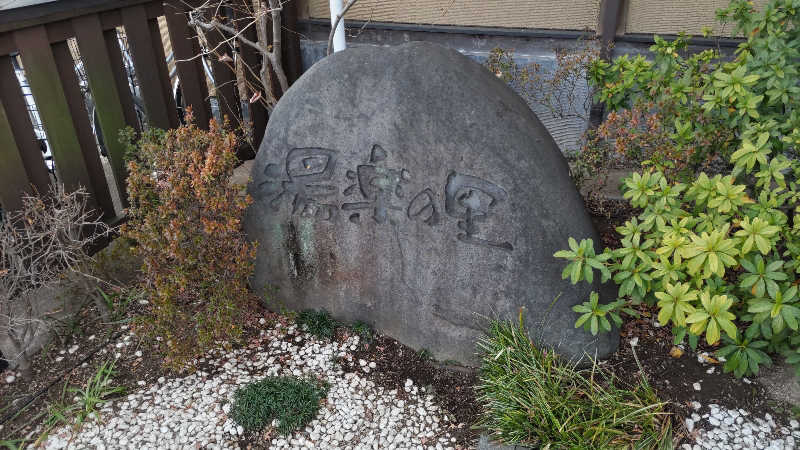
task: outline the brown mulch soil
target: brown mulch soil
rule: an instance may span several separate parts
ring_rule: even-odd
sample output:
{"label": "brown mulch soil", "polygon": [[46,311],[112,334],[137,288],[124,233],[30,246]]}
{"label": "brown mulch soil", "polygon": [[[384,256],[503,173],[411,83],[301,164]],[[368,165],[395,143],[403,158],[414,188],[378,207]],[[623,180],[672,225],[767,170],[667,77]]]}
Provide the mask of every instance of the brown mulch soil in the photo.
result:
{"label": "brown mulch soil", "polygon": [[[691,406],[691,402],[699,402],[704,409],[713,403],[729,409],[743,409],[761,418],[767,413],[787,421],[791,413],[791,405],[772,402],[761,384],[746,378],[737,379],[730,373],[723,373],[722,364],[713,355],[720,345],[708,346],[701,342],[694,351],[685,342],[678,347],[673,346],[673,337],[670,327],[657,327],[657,309],[643,306],[638,309],[641,315],[639,319],[629,318],[620,331],[620,348],[606,363],[619,378],[634,384],[643,374],[661,400],[671,402],[667,410],[675,415],[673,422],[675,436],[680,439],[690,437],[682,421],[695,411]],[[694,383],[699,383],[700,391],[695,390]],[[631,340],[637,343],[631,347]]]}
{"label": "brown mulch soil", "polygon": [[[434,394],[439,407],[448,413],[453,420],[448,431],[455,439],[459,448],[472,448],[480,433],[471,427],[476,421],[480,410],[474,389],[478,377],[474,369],[437,363],[423,352],[416,351],[385,335],[379,335],[362,345],[354,352],[352,361],[341,361],[345,371],[356,372],[388,390],[396,389],[400,397],[405,394],[404,387],[407,379],[411,379],[416,387],[424,387],[426,391]],[[359,368],[359,359],[376,362],[376,368],[365,375]]]}
{"label": "brown mulch soil", "polygon": [[[29,381],[19,378],[12,384],[5,384],[5,376],[11,374],[11,370],[0,373],[0,423],[3,427],[0,431],[0,439],[17,439],[24,437],[35,440],[38,436],[32,432],[45,420],[48,406],[72,401],[72,395],[65,392],[65,387],[82,387],[94,375],[101,364],[115,359],[116,353],[121,354],[115,364],[114,386],[124,386],[128,391],[138,389],[137,381],[143,380],[149,383],[168,373],[162,369],[159,355],[148,342],[134,337],[129,339],[130,344],[117,349],[116,344],[130,333],[128,320],[104,322],[93,305],[86,305],[66,330],[35,356],[32,362],[32,377]],[[76,346],[74,353],[68,351]],[[141,358],[135,355],[141,351]],[[134,310],[139,305],[131,305]]]}

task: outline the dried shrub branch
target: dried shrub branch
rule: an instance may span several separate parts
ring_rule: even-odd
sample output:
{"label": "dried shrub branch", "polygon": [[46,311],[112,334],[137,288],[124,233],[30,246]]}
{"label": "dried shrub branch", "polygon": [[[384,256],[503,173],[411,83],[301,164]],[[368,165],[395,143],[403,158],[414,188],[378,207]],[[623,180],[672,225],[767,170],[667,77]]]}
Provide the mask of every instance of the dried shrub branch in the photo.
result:
{"label": "dried shrub branch", "polygon": [[486,65],[491,71],[515,88],[527,101],[547,108],[553,116],[560,119],[577,117],[588,122],[591,105],[595,90],[589,82],[587,71],[594,61],[600,58],[600,47],[592,41],[585,41],[573,49],[558,49],[555,53],[555,63],[552,70],[537,63],[521,65],[516,62],[513,50],[496,48],[491,51]]}
{"label": "dried shrub branch", "polygon": [[37,350],[35,343],[50,332],[53,319],[48,313],[59,309],[62,305],[52,304],[42,304],[42,298],[54,302],[58,299],[43,294],[43,289],[64,287],[68,280],[91,277],[87,272],[90,258],[86,250],[90,245],[110,231],[107,225],[97,219],[97,214],[86,206],[90,195],[83,189],[68,193],[61,184],[53,187],[46,196],[24,196],[22,209],[8,214],[0,225],[0,349],[6,359],[19,367],[25,377],[29,376],[31,355]]}

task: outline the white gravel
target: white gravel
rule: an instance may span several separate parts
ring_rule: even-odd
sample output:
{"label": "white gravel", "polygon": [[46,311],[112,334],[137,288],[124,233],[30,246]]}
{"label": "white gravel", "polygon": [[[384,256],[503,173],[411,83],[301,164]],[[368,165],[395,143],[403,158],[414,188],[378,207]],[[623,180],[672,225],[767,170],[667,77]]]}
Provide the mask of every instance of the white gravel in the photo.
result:
{"label": "white gravel", "polygon": [[[693,402],[693,408],[699,411],[692,413],[690,418],[686,419],[685,423],[687,430],[695,436],[694,444],[682,444],[682,450],[720,449],[720,450],[743,449],[762,449],[775,450],[796,448],[796,444],[800,437],[800,425],[795,419],[784,425],[776,423],[773,417],[769,413],[763,417],[756,417],[742,409],[730,410],[711,403],[706,409],[701,409],[700,405]],[[705,411],[702,415],[700,411]]]}
{"label": "white gravel", "polygon": [[[343,343],[321,341],[290,326],[287,331],[274,327],[262,333],[261,339],[250,343],[247,348],[224,354],[217,352],[199,362],[201,367],[214,367],[211,372],[199,371],[183,378],[158,380],[104,407],[99,418],[92,416],[77,433],[70,426],[54,430],[41,446],[48,449],[79,448],[105,449],[110,448],[158,449],[185,448],[239,448],[238,440],[244,432],[229,417],[234,390],[241,386],[268,376],[285,375],[325,379],[330,385],[327,400],[314,420],[305,429],[284,437],[268,430],[263,434],[271,449],[302,448],[326,449],[429,448],[434,449],[453,448],[455,441],[446,430],[457,427],[434,403],[434,399],[408,380],[402,392],[381,388],[359,374],[343,372],[334,362],[335,358],[353,359],[349,352],[356,349],[359,337],[352,337]],[[374,362],[364,361],[359,370],[366,372],[375,367]]]}

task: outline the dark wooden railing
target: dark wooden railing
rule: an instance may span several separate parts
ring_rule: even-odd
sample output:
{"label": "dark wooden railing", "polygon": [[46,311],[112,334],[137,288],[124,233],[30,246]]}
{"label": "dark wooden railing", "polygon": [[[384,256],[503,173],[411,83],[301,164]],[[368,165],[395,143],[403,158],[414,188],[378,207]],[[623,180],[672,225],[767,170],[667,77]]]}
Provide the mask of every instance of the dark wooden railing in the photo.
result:
{"label": "dark wooden railing", "polygon": [[[181,0],[61,0],[22,8],[0,12],[0,206],[7,210],[20,208],[22,193],[46,192],[52,179],[43,158],[42,144],[35,132],[13,63],[18,54],[42,123],[59,181],[69,189],[83,187],[90,191],[98,208],[110,219],[116,216],[108,178],[113,178],[114,190],[120,193],[121,201],[125,206],[125,184],[124,147],[118,141],[119,130],[127,126],[138,130],[140,125],[123,60],[128,54],[132,60],[138,83],[138,93],[148,123],[159,128],[173,128],[180,124],[158,22],[160,15],[165,17],[184,105],[191,105],[198,125],[207,125],[212,116],[207,85],[196,31],[188,26]],[[218,87],[216,94],[221,113],[239,117],[241,104],[234,73],[229,66],[216,60],[208,60]],[[91,94],[113,177],[106,176],[77,74],[69,42],[73,37],[77,43],[82,66]],[[249,105],[254,137],[260,139],[266,124],[266,112],[258,103]],[[118,40],[117,27],[122,27],[128,43],[128,52],[122,52]],[[261,63],[255,55],[245,54],[248,63],[255,68]],[[213,46],[223,38],[209,33],[207,37]]]}

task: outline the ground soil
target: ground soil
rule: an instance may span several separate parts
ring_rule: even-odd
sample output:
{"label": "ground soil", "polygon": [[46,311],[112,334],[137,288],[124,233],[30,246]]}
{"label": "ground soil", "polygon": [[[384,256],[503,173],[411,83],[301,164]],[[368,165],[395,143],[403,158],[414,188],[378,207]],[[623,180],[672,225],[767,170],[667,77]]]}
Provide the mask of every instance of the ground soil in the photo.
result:
{"label": "ground soil", "polygon": [[[68,387],[83,387],[103,362],[114,360],[117,353],[121,354],[115,365],[114,385],[124,387],[128,390],[138,389],[138,380],[153,381],[164,374],[158,354],[148,342],[134,337],[130,339],[130,344],[121,348],[116,347],[117,339],[130,333],[129,317],[135,314],[136,306],[131,305],[130,315],[111,321],[102,319],[93,305],[86,305],[67,328],[68,332],[56,338],[53,342],[34,357],[32,364],[33,377],[29,380],[18,379],[12,384],[5,383],[5,377],[13,373],[10,369],[0,373],[0,435],[0,441],[27,438],[28,444],[38,437],[34,432],[46,417],[48,406],[71,402],[72,395],[64,389]],[[73,353],[68,352],[77,346]],[[140,352],[142,356],[135,356]]]}
{"label": "ground soil", "polygon": [[[711,347],[700,344],[694,352],[685,343],[679,347],[673,346],[673,337],[669,327],[659,327],[654,318],[658,311],[648,307],[640,307],[641,317],[637,319],[629,318],[620,331],[620,348],[606,363],[616,375],[631,383],[644,375],[661,400],[671,402],[667,410],[675,414],[673,422],[676,437],[682,441],[690,437],[682,421],[694,411],[691,406],[691,402],[699,402],[704,408],[713,403],[729,409],[744,409],[759,418],[768,413],[788,421],[792,407],[787,403],[781,403],[771,400],[763,386],[757,382],[746,378],[737,379],[730,373],[723,373],[721,362],[717,362],[713,354],[718,346]],[[695,389],[695,383],[699,383],[700,391]],[[637,345],[631,346],[632,341]]]}

